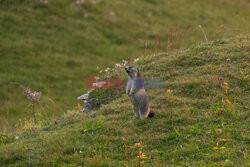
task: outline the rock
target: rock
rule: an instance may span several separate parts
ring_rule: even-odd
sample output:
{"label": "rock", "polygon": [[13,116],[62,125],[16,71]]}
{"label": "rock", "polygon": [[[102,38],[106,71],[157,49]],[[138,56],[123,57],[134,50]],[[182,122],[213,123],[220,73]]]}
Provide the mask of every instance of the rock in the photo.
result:
{"label": "rock", "polygon": [[98,98],[94,97],[90,97],[90,93],[96,89],[102,89],[102,87],[104,87],[106,83],[105,81],[100,80],[98,79],[100,78],[96,77],[97,80],[99,80],[99,82],[92,83],[93,87],[92,89],[91,89],[86,93],[78,97],[77,96],[77,100],[82,100],[86,105],[85,104],[85,108],[82,109],[82,112],[84,112],[101,107],[104,103],[101,102]]}
{"label": "rock", "polygon": [[93,90],[102,88],[107,83],[104,81],[98,79],[100,78],[96,77],[94,78],[97,80],[99,80],[99,82],[92,83],[93,88],[91,89],[86,93],[78,97],[77,96],[77,100],[82,100],[86,105],[86,107],[82,109],[82,112],[85,112],[95,108],[97,108],[101,106],[101,104],[96,104],[93,102],[97,100],[97,99],[92,97],[91,99],[89,96],[90,94]]}
{"label": "rock", "polygon": [[89,94],[94,90],[93,89],[89,90],[86,94],[80,95],[82,96],[77,97],[77,100],[83,100],[84,101],[88,99],[89,95]]}
{"label": "rock", "polygon": [[82,100],[86,105],[86,107],[82,109],[82,112],[85,112],[94,108],[95,108],[93,102],[94,99],[92,98],[93,99],[89,99],[89,97],[90,93],[95,89],[92,89],[90,90],[86,93],[78,97],[77,96],[77,100]]}

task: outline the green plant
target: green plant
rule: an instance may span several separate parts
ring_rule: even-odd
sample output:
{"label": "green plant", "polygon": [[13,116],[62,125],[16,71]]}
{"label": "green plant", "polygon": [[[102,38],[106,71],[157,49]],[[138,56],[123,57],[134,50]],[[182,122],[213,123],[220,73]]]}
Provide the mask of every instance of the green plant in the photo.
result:
{"label": "green plant", "polygon": [[83,124],[86,128],[85,127],[82,131],[82,133],[86,133],[91,132],[93,133],[101,129],[102,126],[105,121],[106,120],[102,120],[98,121],[96,123],[92,124],[88,122],[84,122]]}

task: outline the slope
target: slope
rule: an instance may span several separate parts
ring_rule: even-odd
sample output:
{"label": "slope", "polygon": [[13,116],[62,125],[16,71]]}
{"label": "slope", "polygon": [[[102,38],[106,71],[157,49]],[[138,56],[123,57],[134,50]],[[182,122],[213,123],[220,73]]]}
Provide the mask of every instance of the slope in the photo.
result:
{"label": "slope", "polygon": [[204,37],[199,25],[201,25],[209,40],[235,35],[241,33],[246,34],[249,30],[249,4],[247,0],[231,0],[223,1],[211,0],[207,1],[185,0],[173,1],[157,0],[130,0],[122,1],[112,0],[108,1],[100,0],[87,0],[81,5],[76,5],[75,1],[65,0],[49,0],[47,5],[41,5],[38,0],[0,0],[0,69],[0,128],[6,133],[15,131],[15,126],[19,126],[19,120],[30,119],[31,115],[29,103],[22,94],[23,90],[20,85],[42,92],[41,100],[44,110],[37,108],[42,114],[45,110],[50,119],[77,105],[76,97],[85,92],[86,77],[96,75],[100,69],[112,66],[116,62],[133,57],[154,52],[189,46],[200,41],[204,41]]}
{"label": "slope", "polygon": [[[15,136],[2,136],[0,150],[0,166],[81,166],[135,166],[139,163],[133,160],[138,154],[136,149],[129,147],[139,142],[143,145],[142,152],[149,158],[144,160],[144,166],[169,166],[173,165],[190,166],[247,166],[249,143],[248,125],[249,119],[249,50],[250,46],[249,36],[239,36],[234,38],[220,40],[193,46],[188,49],[170,53],[165,53],[141,57],[134,65],[140,66],[144,77],[150,79],[163,79],[163,89],[148,89],[151,107],[155,114],[155,118],[144,120],[131,120],[133,114],[131,105],[124,94],[109,104],[104,105],[100,109],[84,113],[77,111],[72,111],[55,121],[51,125],[38,130],[25,131]],[[127,76],[122,68],[108,75],[114,76],[119,72],[119,77]]]}

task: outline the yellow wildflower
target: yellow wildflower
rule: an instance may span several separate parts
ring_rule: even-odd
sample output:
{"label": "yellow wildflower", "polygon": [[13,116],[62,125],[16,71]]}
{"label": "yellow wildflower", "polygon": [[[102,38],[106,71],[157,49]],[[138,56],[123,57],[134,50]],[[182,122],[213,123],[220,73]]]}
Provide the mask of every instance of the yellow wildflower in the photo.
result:
{"label": "yellow wildflower", "polygon": [[216,134],[219,135],[223,132],[222,131],[221,129],[216,129]]}
{"label": "yellow wildflower", "polygon": [[226,98],[227,103],[231,105],[232,103],[227,99]]}

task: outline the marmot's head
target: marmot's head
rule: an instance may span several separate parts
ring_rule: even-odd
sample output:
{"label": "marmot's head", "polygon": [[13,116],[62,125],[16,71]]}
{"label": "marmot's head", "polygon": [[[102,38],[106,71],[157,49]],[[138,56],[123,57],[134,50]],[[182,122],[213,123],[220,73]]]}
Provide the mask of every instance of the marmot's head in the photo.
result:
{"label": "marmot's head", "polygon": [[134,78],[134,77],[138,78],[142,77],[141,76],[139,69],[136,67],[131,66],[127,66],[126,68],[125,66],[125,70],[129,76],[129,77]]}

